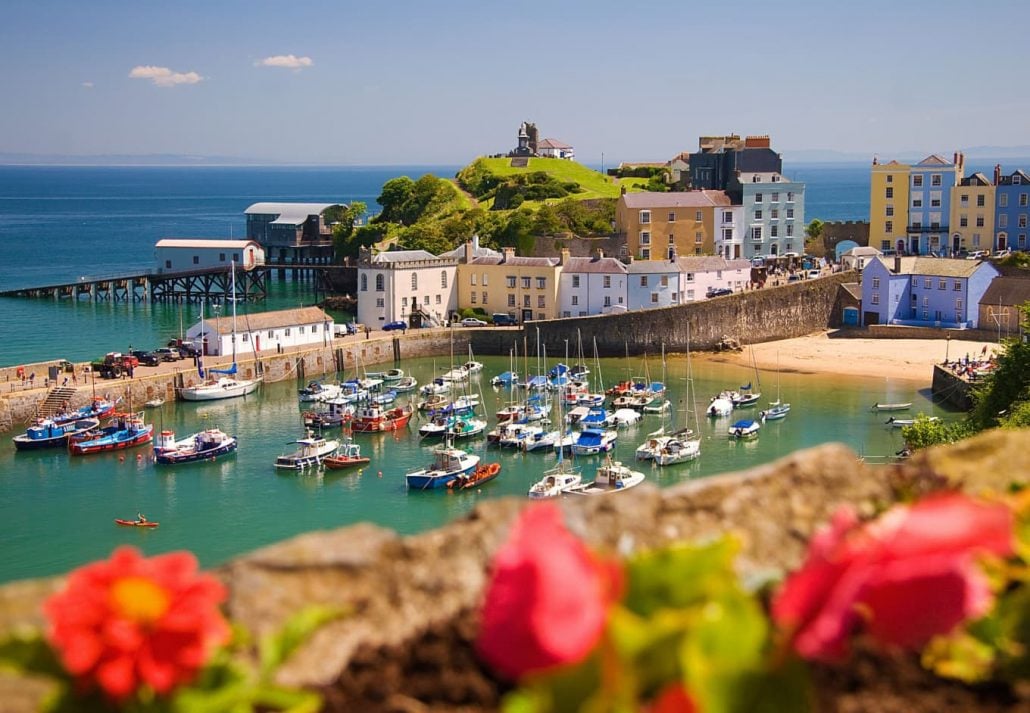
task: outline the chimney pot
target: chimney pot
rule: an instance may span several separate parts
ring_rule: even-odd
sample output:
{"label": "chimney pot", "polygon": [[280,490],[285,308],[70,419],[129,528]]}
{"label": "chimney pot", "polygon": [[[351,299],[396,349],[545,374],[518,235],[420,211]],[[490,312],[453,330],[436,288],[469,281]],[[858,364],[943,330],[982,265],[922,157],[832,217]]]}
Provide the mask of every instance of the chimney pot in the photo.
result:
{"label": "chimney pot", "polygon": [[894,274],[900,274],[901,268],[901,255],[895,255],[894,264]]}

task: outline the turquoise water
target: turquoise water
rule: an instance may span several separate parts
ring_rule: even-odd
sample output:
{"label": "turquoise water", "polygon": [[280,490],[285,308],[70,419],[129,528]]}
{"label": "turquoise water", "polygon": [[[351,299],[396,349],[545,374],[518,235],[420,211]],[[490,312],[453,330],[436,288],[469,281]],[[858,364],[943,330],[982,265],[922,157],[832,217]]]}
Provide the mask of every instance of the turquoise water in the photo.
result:
{"label": "turquoise water", "polygon": [[[239,453],[227,460],[161,468],[135,455],[150,453],[148,449],[72,458],[63,451],[18,453],[6,438],[0,449],[0,581],[51,574],[106,555],[118,544],[131,543],[150,553],[186,548],[197,554],[204,565],[213,565],[239,553],[303,532],[369,521],[409,534],[438,526],[469,510],[481,499],[512,495],[524,497],[529,486],[555,460],[553,455],[486,449],[485,438],[462,445],[503,464],[501,477],[477,490],[465,492],[406,492],[403,473],[431,460],[429,444],[419,442],[416,424],[401,433],[353,436],[373,462],[361,472],[284,474],[271,466],[276,456],[292,449],[287,442],[303,435],[295,382],[264,385],[256,397],[203,404],[171,403],[147,413],[158,429],[174,429],[180,437],[206,427],[219,427],[240,437]],[[757,441],[733,442],[725,436],[730,419],[702,419],[703,446],[700,460],[664,469],[641,464],[651,482],[664,486],[711,474],[742,469],[770,461],[789,452],[828,441],[842,441],[863,455],[885,456],[902,447],[899,432],[884,425],[885,416],[867,410],[877,400],[914,400],[913,412],[934,410],[924,394],[880,380],[851,380],[784,374],[781,381],[782,398],[793,406],[786,419],[765,424]],[[711,395],[751,377],[741,367],[695,361],[694,370],[701,410]],[[648,414],[640,425],[620,431],[615,457],[633,462],[636,445],[661,424],[661,417]],[[481,377],[488,414],[507,402],[507,393],[489,388],[489,377],[508,368],[507,358],[483,357],[486,367]],[[602,360],[602,372],[608,382],[642,371],[641,360]],[[682,397],[685,361],[670,356],[668,377],[674,404]],[[138,510],[162,524],[155,530],[118,528],[112,518],[132,518]],[[422,359],[401,365],[423,381],[444,366],[443,360]],[[764,401],[775,397],[775,374],[763,373]],[[598,457],[581,459],[585,473],[597,468]],[[652,359],[652,373],[661,367]]]}

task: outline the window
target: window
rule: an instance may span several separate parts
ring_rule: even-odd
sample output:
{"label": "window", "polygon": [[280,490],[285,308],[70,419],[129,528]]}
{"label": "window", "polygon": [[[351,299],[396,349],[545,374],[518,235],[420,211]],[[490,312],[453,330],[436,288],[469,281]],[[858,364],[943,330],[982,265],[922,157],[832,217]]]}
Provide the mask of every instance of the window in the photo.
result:
{"label": "window", "polygon": [[698,256],[703,254],[703,249],[700,245],[695,248],[695,255],[699,255]]}
{"label": "window", "polygon": [[249,342],[249,333],[244,332],[241,336],[243,342]]}
{"label": "window", "polygon": [[642,259],[647,260],[651,259],[650,258],[651,253],[650,249],[644,249],[641,251]]}
{"label": "window", "polygon": [[662,275],[660,279],[660,285],[663,287],[668,287],[668,281],[669,283],[668,276],[666,275]]}
{"label": "window", "polygon": [[658,304],[659,300],[659,296],[658,293],[654,292],[650,294],[650,300],[652,304]]}
{"label": "window", "polygon": [[873,292],[871,296],[871,304],[876,305],[880,304],[879,303],[879,297],[878,293]]}
{"label": "window", "polygon": [[448,285],[448,279],[446,271],[441,271],[441,288],[446,289]]}
{"label": "window", "polygon": [[700,209],[695,211],[695,222],[701,222],[703,219],[703,213]]}
{"label": "window", "polygon": [[772,238],[778,237],[778,227],[780,227],[776,224],[774,224],[770,226],[770,237],[774,237]]}
{"label": "window", "polygon": [[1019,207],[1026,207],[1028,204],[1028,193],[1020,193],[1019,198]]}
{"label": "window", "polygon": [[762,230],[761,226],[754,226],[751,232],[753,241],[762,241]]}
{"label": "window", "polygon": [[611,278],[608,274],[603,277],[603,287],[608,290],[611,286]]}
{"label": "window", "polygon": [[773,208],[770,212],[770,217],[775,220],[779,218],[779,210],[775,208]]}
{"label": "window", "polygon": [[931,186],[937,187],[942,185],[942,174],[931,174]]}
{"label": "window", "polygon": [[978,215],[976,218],[976,227],[984,227],[984,220],[985,220],[983,215]]}
{"label": "window", "polygon": [[912,176],[912,187],[923,187],[923,176],[918,174]]}
{"label": "window", "polygon": [[924,279],[924,287],[927,289],[932,289],[932,279],[928,277],[927,277],[925,278]]}
{"label": "window", "polygon": [[523,306],[527,308],[531,306],[531,296],[529,295],[524,295],[523,304]]}
{"label": "window", "polygon": [[194,265],[198,265],[200,261],[199,258],[199,256],[195,255],[193,257],[193,263]]}
{"label": "window", "polygon": [[577,295],[573,295],[571,298],[571,305],[576,306],[579,304]]}
{"label": "window", "polygon": [[961,291],[962,286],[960,281],[956,280],[953,283],[953,289],[956,291]]}
{"label": "window", "polygon": [[516,296],[513,294],[508,294],[508,306],[511,307],[515,307],[516,305]]}
{"label": "window", "polygon": [[757,193],[756,192],[754,201],[756,204],[764,202],[763,201],[763,194],[761,193]]}
{"label": "window", "polygon": [[960,297],[955,300],[955,304],[956,310],[962,310],[963,306],[963,301]]}
{"label": "window", "polygon": [[643,274],[640,278],[640,286],[643,287],[647,287],[648,285],[648,276],[644,275]]}
{"label": "window", "polygon": [[787,202],[793,202],[794,200],[794,193],[792,192],[788,192],[787,195]]}
{"label": "window", "polygon": [[923,205],[923,199],[921,193],[913,193],[911,203],[913,208],[921,208]]}
{"label": "window", "polygon": [[547,279],[546,277],[536,277],[536,285],[537,289],[546,289],[546,285]]}
{"label": "window", "polygon": [[981,234],[979,233],[974,233],[972,237],[972,243],[974,248],[978,248],[980,246],[980,242]]}
{"label": "window", "polygon": [[426,294],[428,295],[424,295],[423,302],[426,306],[430,304],[430,295]]}
{"label": "window", "polygon": [[922,315],[923,319],[926,320],[929,318],[929,313],[928,309],[924,309]]}
{"label": "window", "polygon": [[1027,228],[1027,214],[1021,214],[1018,218],[1018,228]]}
{"label": "window", "polygon": [[733,228],[725,228],[723,231],[723,241],[732,241],[734,236],[733,235]]}
{"label": "window", "polygon": [[568,318],[571,316],[571,312],[569,311],[563,311],[563,317]]}
{"label": "window", "polygon": [[165,268],[167,269],[171,269],[172,265],[172,261],[170,260],[166,260],[165,263]]}
{"label": "window", "polygon": [[937,208],[941,207],[941,197],[931,197],[930,203],[930,207]]}
{"label": "window", "polygon": [[[407,304],[408,299],[405,295],[405,297],[402,297],[401,302],[402,307],[406,306]],[[413,297],[413,304],[414,302],[415,301]]]}
{"label": "window", "polygon": [[778,202],[779,200],[779,193],[774,191],[771,195],[771,202]]}
{"label": "window", "polygon": [[976,203],[977,207],[984,207],[985,205],[985,196],[981,194],[976,196]]}
{"label": "window", "polygon": [[271,339],[274,338],[274,331],[270,330],[267,333],[267,338]]}
{"label": "window", "polygon": [[889,220],[885,222],[885,233],[889,234],[893,233],[893,221]]}
{"label": "window", "polygon": [[360,291],[367,291],[368,283],[367,274],[362,273],[360,280]]}
{"label": "window", "polygon": [[998,197],[998,207],[1007,207],[1008,203],[1008,197],[1006,193],[999,193]]}
{"label": "window", "polygon": [[964,194],[960,195],[960,206],[963,207],[968,207],[968,201],[969,197],[967,194]]}
{"label": "window", "polygon": [[724,211],[723,216],[723,223],[732,223],[733,219],[733,215],[731,211]]}
{"label": "window", "polygon": [[893,183],[893,175],[889,174],[887,175],[886,176],[886,181],[888,184]]}
{"label": "window", "polygon": [[522,289],[529,289],[531,286],[531,277],[527,276],[523,276],[521,279],[521,285]]}
{"label": "window", "polygon": [[754,219],[757,220],[762,220],[763,218],[763,211],[760,209],[756,209],[754,212]]}
{"label": "window", "polygon": [[381,292],[385,291],[385,282],[383,274],[379,273],[380,274],[376,274],[376,291]]}
{"label": "window", "polygon": [[411,272],[411,290],[418,290],[418,274],[415,272]]}
{"label": "window", "polygon": [[517,280],[516,276],[506,276],[506,284],[509,289],[515,289]]}
{"label": "window", "polygon": [[611,296],[605,294],[604,299],[604,306],[606,307],[610,307],[612,303],[611,300]]}
{"label": "window", "polygon": [[959,223],[960,227],[968,227],[968,221],[967,216],[963,214],[963,215],[960,216]]}
{"label": "window", "polygon": [[[793,219],[794,217],[794,209],[792,208],[787,208],[786,211],[786,218],[789,219]],[[891,212],[890,214],[894,213],[893,212],[893,207],[890,207]]]}
{"label": "window", "polygon": [[687,301],[691,301],[695,299],[695,290],[688,290],[687,293]]}
{"label": "window", "polygon": [[649,224],[651,221],[651,214],[649,210],[643,210],[639,212],[639,222],[642,224]]}
{"label": "window", "polygon": [[938,285],[938,289],[941,290],[946,290],[947,286],[947,284],[946,280],[942,278],[943,279],[939,279]]}
{"label": "window", "polygon": [[675,212],[669,212],[668,215],[668,222],[675,222],[675,216],[676,216]]}
{"label": "window", "polygon": [[1003,228],[1007,228],[1007,214],[1002,214],[998,216],[998,226],[996,227]]}
{"label": "window", "polygon": [[[436,304],[436,305],[440,305],[442,304],[441,295],[437,294],[435,298]],[[485,301],[485,292],[484,294],[484,303]]]}
{"label": "window", "polygon": [[538,295],[538,308],[545,308],[546,306],[546,296],[542,295]]}
{"label": "window", "polygon": [[923,306],[924,308],[928,307],[929,300],[929,296],[924,296],[923,299]]}
{"label": "window", "polygon": [[686,276],[686,281],[689,282],[693,282],[695,278],[695,277],[694,273],[687,273]]}
{"label": "window", "polygon": [[377,299],[377,305],[376,303],[377,308],[381,308],[385,307],[385,299],[381,297]]}
{"label": "window", "polygon": [[572,288],[576,288],[580,287],[580,276],[578,275],[573,275],[572,278]]}
{"label": "window", "polygon": [[642,231],[640,234],[640,245],[649,245],[650,241],[651,233],[648,231]]}
{"label": "window", "polygon": [[284,336],[290,336],[291,334],[291,328],[287,327],[284,331]]}
{"label": "window", "polygon": [[[488,303],[488,293],[484,290],[482,293],[482,304],[485,304],[484,305]],[[438,302],[439,300],[439,295],[438,297]]]}
{"label": "window", "polygon": [[671,245],[675,245],[675,238],[673,234],[669,234],[671,235],[668,235],[668,244]]}
{"label": "window", "polygon": [[481,282],[484,287],[488,286],[488,275],[487,273],[483,273]]}
{"label": "window", "polygon": [[698,244],[703,243],[703,232],[698,230],[695,234],[695,243]]}
{"label": "window", "polygon": [[1017,174],[1012,176],[1012,183],[1013,185],[1017,185],[1021,184],[1021,180],[1020,176]]}
{"label": "window", "polygon": [[225,262],[226,258],[226,254],[224,253],[220,253],[219,256],[219,261],[221,262]]}
{"label": "window", "polygon": [[786,234],[789,238],[789,236],[793,236],[794,232],[794,225],[792,224],[787,224],[786,227]]}
{"label": "window", "polygon": [[885,190],[885,198],[888,199],[893,199],[893,187],[887,187]]}
{"label": "window", "polygon": [[880,283],[880,279],[879,277],[876,277],[872,278],[872,288],[875,290],[879,289]]}
{"label": "window", "polygon": [[477,277],[476,273],[472,273],[470,277],[470,283],[473,287],[477,285]]}

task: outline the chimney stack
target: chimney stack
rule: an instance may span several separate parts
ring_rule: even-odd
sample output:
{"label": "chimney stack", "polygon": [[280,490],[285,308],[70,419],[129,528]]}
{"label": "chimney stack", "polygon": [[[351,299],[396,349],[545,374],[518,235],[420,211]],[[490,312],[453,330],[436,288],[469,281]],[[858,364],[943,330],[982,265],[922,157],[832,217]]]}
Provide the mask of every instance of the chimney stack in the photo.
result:
{"label": "chimney stack", "polygon": [[515,247],[503,247],[503,262],[507,262],[515,256]]}
{"label": "chimney stack", "polygon": [[900,274],[901,270],[901,256],[896,254],[894,261],[894,270],[893,270],[895,274]]}
{"label": "chimney stack", "polygon": [[560,251],[560,256],[559,265],[565,265],[568,261],[571,255],[569,248],[562,247]]}
{"label": "chimney stack", "polygon": [[599,259],[603,259],[605,256],[604,250],[601,248],[597,248],[596,251],[596,258]]}
{"label": "chimney stack", "polygon": [[1000,184],[1001,172],[1002,168],[1000,163],[994,167],[993,185],[997,186]]}

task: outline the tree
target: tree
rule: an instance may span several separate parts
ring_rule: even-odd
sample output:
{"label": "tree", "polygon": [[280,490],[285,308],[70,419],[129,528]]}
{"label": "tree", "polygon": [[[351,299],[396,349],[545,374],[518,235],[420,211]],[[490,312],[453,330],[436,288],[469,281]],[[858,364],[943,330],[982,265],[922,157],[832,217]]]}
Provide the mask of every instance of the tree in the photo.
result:
{"label": "tree", "polygon": [[972,433],[969,427],[965,422],[947,423],[937,420],[932,420],[924,414],[919,414],[912,425],[903,427],[901,434],[907,446],[913,449],[920,449],[935,445],[951,443],[968,436]]}
{"label": "tree", "polygon": [[377,201],[382,207],[382,211],[377,217],[375,222],[384,222],[403,223],[403,218],[405,207],[409,202],[414,191],[415,183],[407,175],[388,180],[383,186]]}
{"label": "tree", "polygon": [[[1017,426],[1026,415],[1026,405],[1030,399],[1030,345],[1019,338],[1003,340],[1002,348],[996,357],[996,365],[984,379],[982,383],[974,392],[974,408],[969,417],[972,426],[978,430],[1004,425]],[[1030,305],[1023,305],[1021,309],[1023,329],[1030,327]]]}
{"label": "tree", "polygon": [[357,252],[357,246],[351,244],[356,224],[363,218],[367,211],[365,202],[355,201],[345,208],[338,209],[333,216],[333,226],[332,230],[335,259],[342,262],[342,258],[355,256]]}
{"label": "tree", "polygon": [[807,237],[815,239],[821,237],[824,226],[824,222],[818,219],[813,219],[806,227],[805,232]]}

